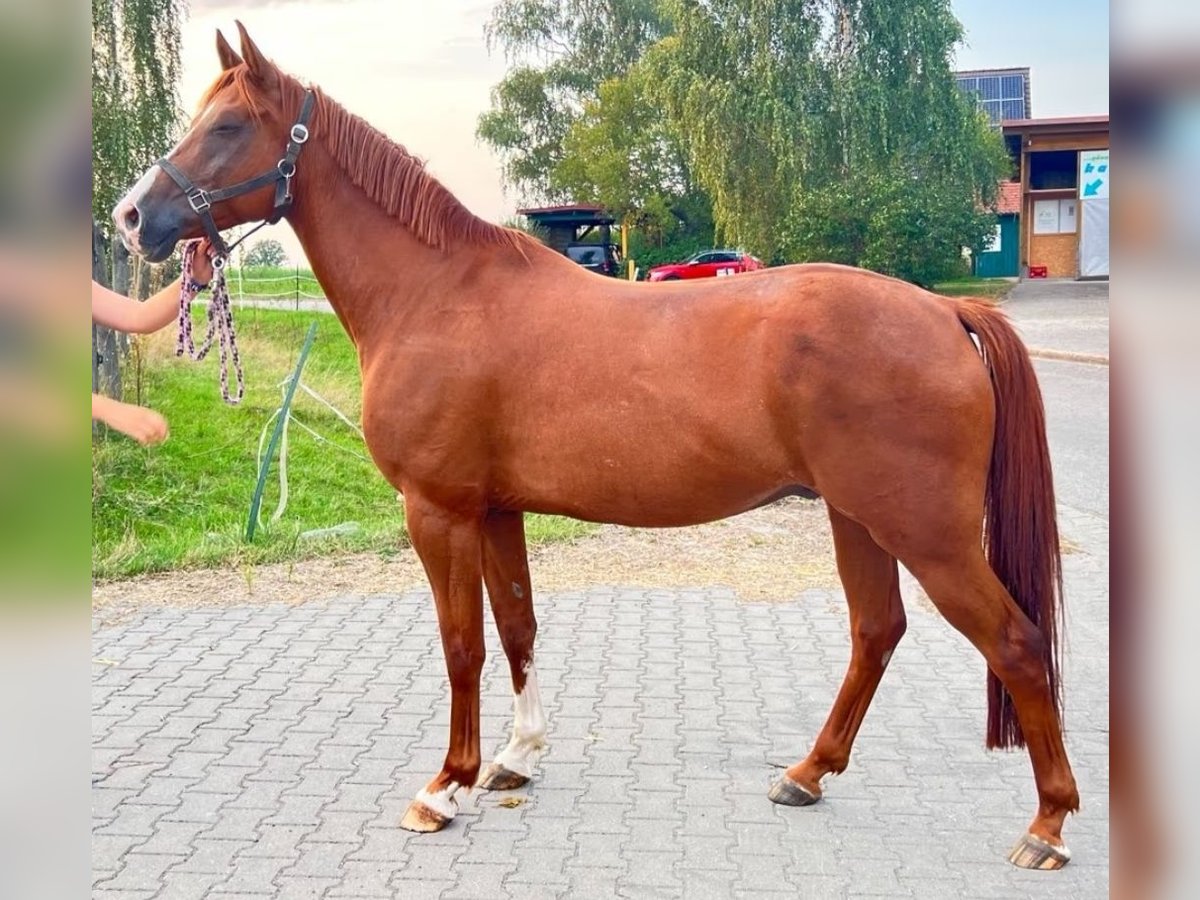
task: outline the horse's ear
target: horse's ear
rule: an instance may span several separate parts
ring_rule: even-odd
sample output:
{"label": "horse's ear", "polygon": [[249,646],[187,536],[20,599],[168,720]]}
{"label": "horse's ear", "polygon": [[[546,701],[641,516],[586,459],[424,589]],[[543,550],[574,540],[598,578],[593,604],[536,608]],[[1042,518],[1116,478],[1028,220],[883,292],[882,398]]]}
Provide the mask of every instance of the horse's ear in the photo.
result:
{"label": "horse's ear", "polygon": [[222,70],[227,70],[235,67],[241,64],[243,60],[233,49],[219,29],[216,33],[216,45],[219,59],[221,64]]}
{"label": "horse's ear", "polygon": [[241,47],[241,54],[252,75],[264,82],[272,82],[277,75],[273,65],[262,53],[250,37],[245,27],[240,21],[235,21],[239,32]]}

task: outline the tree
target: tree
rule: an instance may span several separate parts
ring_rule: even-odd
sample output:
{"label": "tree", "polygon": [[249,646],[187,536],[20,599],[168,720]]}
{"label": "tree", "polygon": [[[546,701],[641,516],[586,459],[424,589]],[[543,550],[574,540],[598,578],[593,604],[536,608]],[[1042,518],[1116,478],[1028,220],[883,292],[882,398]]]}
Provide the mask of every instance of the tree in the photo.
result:
{"label": "tree", "polygon": [[603,206],[623,222],[638,227],[661,239],[671,234],[681,223],[675,212],[679,200],[692,190],[681,146],[660,111],[650,103],[640,70],[635,67],[623,77],[606,80],[599,87],[596,99],[585,102],[581,115],[572,123],[562,143],[562,156],[547,174],[551,189],[577,202],[591,202]]}
{"label": "tree", "polygon": [[566,187],[552,182],[550,174],[564,156],[564,142],[587,102],[596,100],[601,83],[624,74],[651,43],[663,35],[667,26],[660,0],[612,0],[603,4],[580,0],[499,0],[485,29],[490,47],[500,46],[513,67],[492,92],[492,108],[480,117],[476,134],[501,155],[506,181],[528,200],[553,202],[570,198]]}
{"label": "tree", "polygon": [[177,84],[180,68],[180,23],[186,12],[186,0],[92,0],[92,53],[93,217],[107,232],[110,212],[122,193],[175,141],[180,114]]}
{"label": "tree", "polygon": [[715,221],[721,234],[761,255],[791,259],[829,259],[866,266],[923,282],[950,267],[963,246],[977,246],[990,223],[988,212],[1007,164],[1001,141],[957,88],[951,67],[952,51],[963,35],[947,0],[912,0],[904,5],[880,0],[712,0],[702,6],[691,0],[671,0],[676,32],[647,55],[660,96],[680,132],[698,181],[713,196]]}
{"label": "tree", "polygon": [[647,256],[659,261],[712,244],[711,202],[695,185],[679,138],[638,66],[647,49],[670,31],[663,0],[617,0],[604,4],[577,2],[552,3],[541,0],[501,0],[487,28],[490,43],[501,45],[514,67],[492,93],[493,108],[481,117],[477,134],[502,156],[506,181],[528,202],[593,202],[603,206],[633,228],[631,250],[640,262]]}
{"label": "tree", "polygon": [[286,261],[287,255],[281,243],[273,239],[264,239],[257,242],[246,252],[243,263],[246,268],[272,267],[281,267]]}
{"label": "tree", "polygon": [[[92,149],[93,279],[128,294],[131,286],[129,256],[121,242],[113,240],[110,213],[121,195],[174,141],[180,114],[176,87],[180,69],[180,22],[186,10],[186,0],[92,0]],[[93,326],[93,388],[115,397],[121,393],[119,350],[125,346],[123,338],[100,326]],[[143,298],[149,293],[148,267],[143,261],[135,268],[133,281]]]}
{"label": "tree", "polygon": [[675,23],[673,36],[658,43],[644,59],[658,100],[680,135],[697,182],[713,200],[713,214],[719,237],[770,259],[780,248],[779,225],[785,218],[801,174],[803,149],[811,126],[808,108],[816,99],[818,76],[814,58],[821,27],[814,0],[715,0],[703,6],[686,0],[669,0]]}

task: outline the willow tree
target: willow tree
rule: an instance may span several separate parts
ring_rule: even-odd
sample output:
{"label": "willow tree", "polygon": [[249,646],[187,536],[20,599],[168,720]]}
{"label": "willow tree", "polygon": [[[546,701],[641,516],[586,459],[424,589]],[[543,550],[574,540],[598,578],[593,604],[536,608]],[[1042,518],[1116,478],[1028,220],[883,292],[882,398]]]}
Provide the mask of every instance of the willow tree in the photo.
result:
{"label": "willow tree", "polygon": [[981,244],[992,220],[987,212],[1007,164],[1001,141],[957,88],[952,69],[953,51],[964,33],[947,0],[734,0],[669,0],[675,34],[652,49],[643,64],[653,67],[662,102],[683,137],[694,173],[713,198],[716,224],[730,242],[741,243],[758,254],[790,259],[834,259],[925,282],[952,268],[961,247]]}
{"label": "willow tree", "polygon": [[674,34],[654,46],[643,61],[665,110],[682,138],[694,176],[712,199],[713,216],[720,236],[768,258],[780,247],[780,232],[804,168],[804,154],[818,117],[820,78],[816,55],[821,35],[821,19],[812,0],[712,0],[701,5],[691,0],[669,0],[668,8],[674,19]]}
{"label": "willow tree", "polygon": [[92,40],[93,216],[107,230],[110,211],[122,193],[176,139],[180,113],[177,85],[180,69],[180,26],[187,9],[186,0],[92,0]]}
{"label": "willow tree", "polygon": [[[186,0],[92,0],[92,64],[93,278],[125,294],[131,290],[128,256],[119,242],[114,244],[110,212],[123,192],[174,142],[180,117],[177,83],[180,69],[180,23],[186,12]],[[119,363],[123,343],[111,330],[93,326],[93,389],[115,396],[121,393]],[[140,293],[144,297],[150,286],[143,282]]]}

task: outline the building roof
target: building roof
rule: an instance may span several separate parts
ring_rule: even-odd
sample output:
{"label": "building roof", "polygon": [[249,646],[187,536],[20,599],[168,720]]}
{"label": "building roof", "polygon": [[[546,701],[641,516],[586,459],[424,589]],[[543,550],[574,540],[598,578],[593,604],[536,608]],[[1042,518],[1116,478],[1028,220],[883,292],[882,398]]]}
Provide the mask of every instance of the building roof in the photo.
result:
{"label": "building roof", "polygon": [[1082,127],[1107,130],[1109,126],[1109,115],[1074,116],[1004,120],[1001,124],[1004,131],[1056,130],[1060,129],[1073,130],[1078,130]]}
{"label": "building roof", "polygon": [[1010,67],[988,68],[968,70],[957,70],[953,73],[957,77],[974,77],[986,75],[1023,74],[1030,75],[1030,67],[1025,67]]}
{"label": "building roof", "polygon": [[597,214],[605,212],[602,206],[590,204],[569,204],[565,205],[517,209],[517,213],[523,215],[530,215],[564,213],[581,212]]}
{"label": "building roof", "polygon": [[586,204],[572,204],[568,205],[536,208],[522,208],[517,210],[518,214],[525,216],[539,225],[549,228],[569,228],[610,225],[615,224],[615,218],[601,206]]}
{"label": "building roof", "polygon": [[1021,182],[1008,181],[1000,183],[997,198],[997,204],[996,213],[1001,214],[1019,214],[1021,210]]}

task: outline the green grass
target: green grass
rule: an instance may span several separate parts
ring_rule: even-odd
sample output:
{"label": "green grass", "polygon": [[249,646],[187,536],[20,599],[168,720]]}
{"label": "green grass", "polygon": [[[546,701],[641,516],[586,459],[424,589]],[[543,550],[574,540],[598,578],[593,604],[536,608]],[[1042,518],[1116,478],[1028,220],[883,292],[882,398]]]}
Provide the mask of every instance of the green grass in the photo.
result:
{"label": "green grass", "polygon": [[229,268],[227,275],[227,280],[232,297],[276,298],[289,299],[294,298],[298,289],[302,299],[306,296],[310,297],[324,297],[324,291],[310,270],[284,267],[258,267],[245,269]]}
{"label": "green grass", "polygon": [[990,299],[994,302],[999,302],[1010,289],[1014,286],[1014,282],[1001,278],[964,277],[959,279],[938,283],[934,288],[935,292],[947,296],[964,296]]}
{"label": "green grass", "polygon": [[[298,391],[293,410],[296,418],[333,442],[326,445],[292,424],[288,453],[289,503],[279,524],[267,523],[278,499],[277,467],[272,469],[263,503],[263,524],[251,545],[243,541],[256,474],[255,456],[262,428],[282,400],[278,384],[292,372],[309,322],[318,322],[318,333],[302,380],[356,422],[360,419],[360,382],[356,353],[334,315],[243,308],[235,312],[239,346],[246,375],[246,397],[239,406],[229,406],[220,399],[215,348],[202,363],[173,357],[174,339],[162,334],[141,349],[141,394],[138,398],[138,359],[131,359],[124,369],[127,398],[159,410],[169,421],[172,437],[160,447],[143,448],[115,432],[95,439],[93,450],[92,574],[101,579],[188,567],[240,566],[356,551],[392,552],[406,541],[401,506],[394,491],[371,464],[361,438],[318,402]],[[588,533],[593,526],[555,517],[527,516],[530,542],[572,539]],[[301,532],[356,521],[361,529],[353,534],[302,541]],[[195,328],[202,334],[203,311],[197,310]]]}

